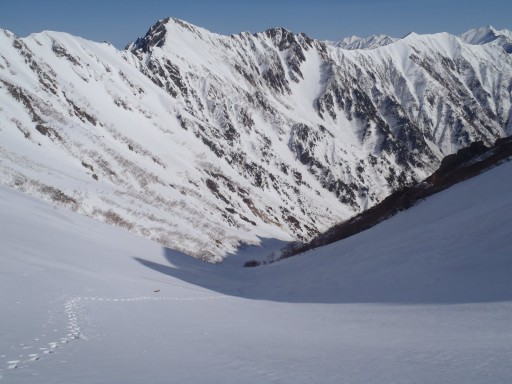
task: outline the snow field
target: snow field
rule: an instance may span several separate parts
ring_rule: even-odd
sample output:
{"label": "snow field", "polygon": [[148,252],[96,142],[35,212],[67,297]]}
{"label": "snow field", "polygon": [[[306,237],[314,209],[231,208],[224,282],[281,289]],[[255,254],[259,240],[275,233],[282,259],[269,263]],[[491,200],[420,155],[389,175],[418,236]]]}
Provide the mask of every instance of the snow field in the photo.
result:
{"label": "snow field", "polygon": [[512,163],[506,163],[480,176],[453,187],[363,233],[302,255],[260,268],[240,268],[247,257],[261,257],[280,245],[275,241],[264,241],[267,247],[248,247],[219,265],[206,264],[125,231],[52,206],[4,187],[0,190],[1,233],[0,326],[0,376],[3,383],[139,383],[151,377],[151,383],[186,382],[252,383],[257,382],[296,383],[369,383],[503,383],[512,377],[512,313],[510,221],[512,217]]}

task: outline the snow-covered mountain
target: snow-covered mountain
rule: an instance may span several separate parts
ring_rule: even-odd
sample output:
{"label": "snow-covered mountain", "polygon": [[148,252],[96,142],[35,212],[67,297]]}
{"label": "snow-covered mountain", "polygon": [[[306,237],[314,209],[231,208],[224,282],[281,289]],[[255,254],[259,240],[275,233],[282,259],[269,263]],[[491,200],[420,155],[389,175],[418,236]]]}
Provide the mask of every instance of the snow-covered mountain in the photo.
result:
{"label": "snow-covered mountain", "polygon": [[337,47],[345,49],[353,50],[358,49],[373,49],[387,45],[393,43],[398,39],[382,34],[372,35],[368,37],[360,37],[355,35],[343,39],[338,42],[329,42]]}
{"label": "snow-covered mountain", "polygon": [[164,19],[155,24],[147,34],[120,52],[107,43],[95,43],[63,33],[43,32],[22,39],[7,31],[0,31],[0,176],[2,183],[70,207],[76,211],[123,227],[203,259],[218,260],[241,243],[257,243],[261,237],[307,240],[335,223],[377,203],[394,190],[428,176],[445,156],[478,139],[490,145],[496,138],[512,134],[511,104],[512,59],[499,44],[470,44],[450,34],[412,35],[372,50],[348,50],[279,28],[259,33],[221,36],[177,19]]}
{"label": "snow-covered mountain", "polygon": [[498,30],[491,26],[479,28],[477,29],[473,29],[461,35],[462,40],[469,44],[481,45],[486,44],[495,44],[501,46],[507,53],[512,54],[512,32],[508,30]]}

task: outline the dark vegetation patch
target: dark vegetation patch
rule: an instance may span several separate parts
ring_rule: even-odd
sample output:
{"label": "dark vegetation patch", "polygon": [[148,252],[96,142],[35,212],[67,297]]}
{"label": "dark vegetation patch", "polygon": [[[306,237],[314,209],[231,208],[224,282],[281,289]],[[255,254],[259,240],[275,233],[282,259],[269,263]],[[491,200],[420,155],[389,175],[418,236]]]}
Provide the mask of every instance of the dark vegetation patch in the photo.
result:
{"label": "dark vegetation patch", "polygon": [[461,149],[455,154],[449,155],[444,158],[438,170],[422,182],[411,187],[407,187],[393,193],[378,204],[346,221],[332,227],[306,244],[294,243],[283,249],[280,258],[287,258],[346,238],[368,229],[404,210],[408,209],[427,197],[450,187],[460,182],[473,177],[512,157],[512,137],[498,139],[492,148],[488,148],[482,141],[474,142],[468,147]]}
{"label": "dark vegetation patch", "polygon": [[78,207],[78,202],[73,198],[67,195],[59,189],[52,186],[46,185],[39,185],[39,192],[49,197],[54,202],[59,203],[70,206],[75,208]]}

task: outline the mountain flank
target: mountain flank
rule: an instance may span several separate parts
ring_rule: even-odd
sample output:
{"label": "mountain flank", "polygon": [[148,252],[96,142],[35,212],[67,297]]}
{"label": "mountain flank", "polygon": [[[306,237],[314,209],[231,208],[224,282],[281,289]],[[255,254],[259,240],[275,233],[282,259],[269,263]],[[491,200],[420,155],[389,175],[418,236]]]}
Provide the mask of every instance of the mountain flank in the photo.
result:
{"label": "mountain flank", "polygon": [[397,190],[415,185],[436,170],[444,157],[479,141],[488,146],[512,133],[512,58],[507,49],[510,33],[489,28],[471,31],[460,37],[443,33],[431,35],[411,34],[396,40],[381,36],[363,40],[356,38],[345,41],[359,44],[343,47],[278,27],[254,34],[219,35],[178,19],[168,18],[158,21],[146,34],[121,51],[106,43],[95,43],[65,33],[45,31],[22,38],[6,30],[0,31],[0,183],[118,226],[201,259],[217,262],[243,244],[259,244],[262,238],[307,242],[330,227],[372,207]]}
{"label": "mountain flank", "polygon": [[[476,176],[512,158],[512,137],[497,140],[493,147],[488,147],[481,142],[474,142],[468,147],[461,149],[455,154],[450,155],[444,158],[438,170],[423,181],[414,186],[405,188],[395,192],[376,205],[348,220],[334,226],[324,233],[316,237],[306,244],[293,243],[284,248],[280,258],[287,258],[323,246],[336,242],[366,230],[399,213],[410,208],[429,196],[444,190],[458,183]],[[246,266],[254,266],[258,264],[253,262]]]}

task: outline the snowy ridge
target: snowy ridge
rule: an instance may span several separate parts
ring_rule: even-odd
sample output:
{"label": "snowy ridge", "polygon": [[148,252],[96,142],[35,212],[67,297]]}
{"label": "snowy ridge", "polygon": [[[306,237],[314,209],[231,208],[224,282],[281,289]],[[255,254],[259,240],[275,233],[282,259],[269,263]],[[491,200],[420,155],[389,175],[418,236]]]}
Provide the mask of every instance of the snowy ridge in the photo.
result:
{"label": "snowy ridge", "polygon": [[484,27],[470,30],[461,35],[461,39],[467,43],[477,45],[491,44],[495,44],[501,46],[507,53],[512,54],[512,32],[508,30],[498,30],[491,26]]}
{"label": "snowy ridge", "polygon": [[257,244],[264,237],[306,241],[327,228],[379,202],[392,191],[428,176],[445,156],[479,139],[488,144],[511,133],[511,87],[512,58],[494,44],[470,45],[455,36],[443,34],[421,36],[415,34],[372,50],[345,50],[278,27],[261,33],[221,36],[177,19],[163,19],[124,51],[57,32],[44,32],[21,39],[7,31],[0,32],[0,176],[2,183],[142,235],[206,260],[218,261],[242,243]]}
{"label": "snowy ridge", "polygon": [[378,35],[373,35],[365,38],[353,35],[353,36],[345,38],[338,42],[330,42],[330,44],[335,46],[339,48],[351,50],[362,49],[373,49],[391,44],[398,39],[391,37],[387,35],[380,34]]}

